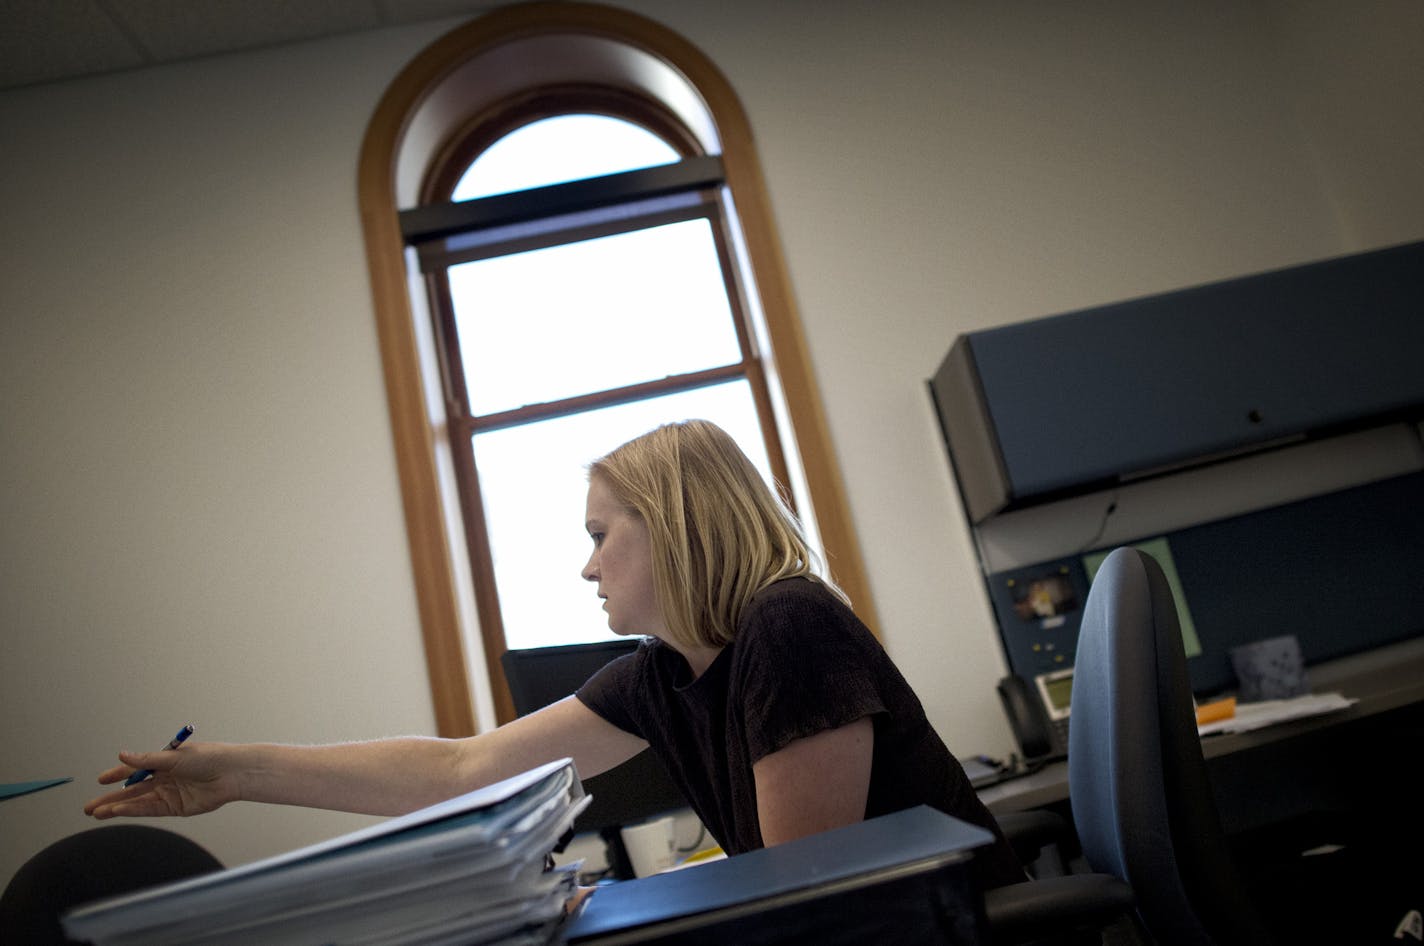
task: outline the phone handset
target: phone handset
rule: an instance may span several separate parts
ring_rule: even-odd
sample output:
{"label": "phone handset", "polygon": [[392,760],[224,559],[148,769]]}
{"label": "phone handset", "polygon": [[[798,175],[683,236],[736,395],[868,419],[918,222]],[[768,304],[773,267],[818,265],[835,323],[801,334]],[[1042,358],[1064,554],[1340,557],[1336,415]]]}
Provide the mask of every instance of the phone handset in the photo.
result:
{"label": "phone handset", "polygon": [[1058,728],[1054,726],[1040,696],[1028,681],[1018,675],[1009,675],[1000,680],[997,689],[1016,741],[1024,758],[1029,761],[1050,757],[1058,757],[1066,754],[1066,747]]}

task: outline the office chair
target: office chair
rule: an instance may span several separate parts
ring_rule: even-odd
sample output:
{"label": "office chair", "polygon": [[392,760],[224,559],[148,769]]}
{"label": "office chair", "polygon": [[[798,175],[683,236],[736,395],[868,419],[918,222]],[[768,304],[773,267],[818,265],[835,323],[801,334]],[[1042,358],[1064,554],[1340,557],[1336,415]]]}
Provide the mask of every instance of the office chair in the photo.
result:
{"label": "office chair", "polygon": [[34,946],[75,943],[63,934],[60,918],[68,909],[93,901],[221,869],[222,865],[211,853],[187,837],[165,829],[144,825],[122,824],[88,829],[55,842],[26,860],[0,895],[0,943]]}
{"label": "office chair", "polygon": [[1140,550],[1124,547],[1111,552],[1097,572],[1085,603],[1077,645],[1068,756],[1070,800],[1081,847],[1089,866],[1125,880],[1135,890],[1139,918],[1154,940],[1164,946],[1209,946],[1231,944],[1261,946],[1275,941],[1248,895],[1228,849],[1205,770],[1177,614],[1170,588],[1158,563]]}
{"label": "office chair", "polygon": [[[1136,549],[1119,548],[1106,558],[1092,584],[1082,617],[1075,668],[1068,765],[1073,821],[1088,865],[1123,879],[1134,888],[1141,924],[1161,946],[1268,946],[1273,943],[1365,944],[1397,942],[1396,923],[1410,924],[1424,901],[1417,852],[1406,840],[1410,813],[1394,813],[1372,827],[1346,812],[1317,812],[1287,820],[1263,833],[1277,840],[1265,844],[1259,835],[1247,836],[1251,846],[1234,849],[1223,830],[1204,762],[1175,604],[1163,571],[1153,558]],[[1319,845],[1322,833],[1338,843]]]}
{"label": "office chair", "polygon": [[1061,852],[1072,842],[1072,829],[1063,817],[1043,809],[1001,814],[995,818],[1022,863],[1042,867],[1045,860],[1048,868],[1026,882],[990,889],[984,893],[985,919],[990,942],[996,946],[1077,946],[1081,944],[1142,944],[1146,941],[1133,913],[1134,899],[1132,888],[1119,878],[1103,873],[1067,873]]}

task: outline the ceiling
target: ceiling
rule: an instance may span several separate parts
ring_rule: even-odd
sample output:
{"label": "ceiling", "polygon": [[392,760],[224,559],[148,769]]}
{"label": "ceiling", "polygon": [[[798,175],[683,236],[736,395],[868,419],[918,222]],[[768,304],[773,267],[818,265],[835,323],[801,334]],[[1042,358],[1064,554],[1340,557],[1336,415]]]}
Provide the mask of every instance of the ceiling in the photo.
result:
{"label": "ceiling", "polygon": [[0,89],[8,89],[394,25],[476,14],[503,4],[495,0],[223,0],[0,0]]}

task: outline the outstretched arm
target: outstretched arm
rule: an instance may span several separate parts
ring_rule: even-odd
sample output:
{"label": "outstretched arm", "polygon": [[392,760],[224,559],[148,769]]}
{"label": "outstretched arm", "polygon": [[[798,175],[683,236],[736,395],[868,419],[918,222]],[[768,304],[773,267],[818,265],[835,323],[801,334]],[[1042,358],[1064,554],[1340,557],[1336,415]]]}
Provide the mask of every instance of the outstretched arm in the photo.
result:
{"label": "outstretched arm", "polygon": [[581,777],[587,778],[620,764],[646,747],[645,742],[603,720],[575,698],[571,697],[484,734],[462,739],[407,737],[321,746],[193,743],[172,751],[120,753],[121,764],[101,773],[99,783],[109,785],[121,782],[136,769],[150,769],[156,774],[146,781],[99,796],[85,805],[85,812],[100,819],[122,816],[191,815],[211,811],[231,801],[246,800],[385,815],[401,814],[474,789],[559,758],[572,757]]}

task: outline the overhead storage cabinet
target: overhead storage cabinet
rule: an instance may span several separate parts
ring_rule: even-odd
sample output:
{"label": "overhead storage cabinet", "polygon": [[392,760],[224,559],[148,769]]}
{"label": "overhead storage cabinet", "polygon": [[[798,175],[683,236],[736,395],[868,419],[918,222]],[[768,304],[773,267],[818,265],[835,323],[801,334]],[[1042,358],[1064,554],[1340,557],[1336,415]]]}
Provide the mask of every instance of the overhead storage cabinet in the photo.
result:
{"label": "overhead storage cabinet", "polygon": [[1297,439],[1334,433],[1418,415],[1424,404],[1424,241],[967,334],[958,338],[929,384],[970,520],[978,524],[994,514]]}

